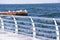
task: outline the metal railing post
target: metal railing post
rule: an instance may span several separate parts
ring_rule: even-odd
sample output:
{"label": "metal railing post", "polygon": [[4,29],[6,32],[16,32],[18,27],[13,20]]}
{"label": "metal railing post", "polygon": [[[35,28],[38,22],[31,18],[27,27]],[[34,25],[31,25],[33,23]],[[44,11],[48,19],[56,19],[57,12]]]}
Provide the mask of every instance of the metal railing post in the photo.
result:
{"label": "metal railing post", "polygon": [[54,17],[53,20],[55,24],[56,30],[56,36],[57,34],[56,39],[57,40],[59,40],[59,31],[57,23]]}
{"label": "metal railing post", "polygon": [[2,18],[0,17],[2,27],[1,25],[1,28],[4,32],[4,23]]}
{"label": "metal railing post", "polygon": [[31,16],[30,18],[32,23],[33,29],[33,40],[35,39],[36,35],[36,31],[34,22]]}
{"label": "metal railing post", "polygon": [[15,24],[16,29],[15,27],[15,33],[19,34],[18,33],[18,27],[17,22],[14,16],[12,14]]}

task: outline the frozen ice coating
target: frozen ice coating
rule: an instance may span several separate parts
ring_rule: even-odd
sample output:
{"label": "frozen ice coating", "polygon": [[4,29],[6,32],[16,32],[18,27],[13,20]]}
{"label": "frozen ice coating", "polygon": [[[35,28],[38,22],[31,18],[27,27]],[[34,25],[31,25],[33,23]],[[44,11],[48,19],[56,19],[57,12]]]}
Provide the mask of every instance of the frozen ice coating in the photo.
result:
{"label": "frozen ice coating", "polygon": [[[42,3],[58,3],[60,1],[58,0],[1,0],[0,3],[1,4],[31,4]],[[5,3],[5,1],[6,1],[6,2]]]}

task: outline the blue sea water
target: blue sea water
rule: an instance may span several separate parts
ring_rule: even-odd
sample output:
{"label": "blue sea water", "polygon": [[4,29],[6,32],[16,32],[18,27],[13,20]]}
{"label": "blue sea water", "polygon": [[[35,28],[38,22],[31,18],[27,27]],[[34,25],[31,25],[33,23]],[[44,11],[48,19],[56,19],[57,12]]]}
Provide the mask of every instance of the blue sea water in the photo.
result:
{"label": "blue sea water", "polygon": [[[60,18],[60,3],[54,3],[54,4],[0,4],[0,10],[2,12],[11,10],[10,11],[25,10],[26,9],[28,11],[28,16],[35,16],[35,17],[56,17],[56,18]],[[38,36],[36,38],[40,38],[40,35],[41,37],[47,37],[48,38],[56,39],[56,32],[55,31],[49,31],[51,29],[51,30],[57,30],[55,29],[55,26],[46,26],[47,25],[35,24],[35,27],[36,27],[36,35]],[[19,25],[18,25],[18,28],[19,30],[17,31],[22,32],[27,34],[31,34],[30,36],[32,36],[33,32],[32,32],[32,24],[31,23],[24,23],[25,21],[31,22],[31,20],[28,18],[27,20],[26,18],[16,18],[16,19],[18,22],[17,22]],[[10,17],[9,18],[5,16],[2,17],[3,19],[7,19],[7,20],[4,20],[4,25],[6,30],[8,26],[8,28],[10,28],[10,30],[12,30],[15,31],[15,25],[10,25],[10,24],[14,24],[14,20],[13,20],[13,17]],[[54,22],[52,20],[45,20],[44,22],[42,19],[35,19],[33,18],[33,19],[35,23],[46,23],[46,24],[54,24]],[[60,23],[57,21],[58,24],[60,25]],[[9,20],[13,20],[13,21],[9,21]],[[47,34],[43,34],[43,33],[47,33]],[[45,29],[44,28],[47,28],[47,30]],[[22,21],[22,22],[19,22],[19,21]],[[22,25],[25,25],[25,26],[22,26]],[[25,26],[28,26],[28,27],[25,27]],[[39,28],[41,28],[40,30]],[[42,32],[41,34],[40,32]],[[50,34],[49,36],[48,34]],[[10,23],[10,24],[7,24]],[[14,27],[12,28],[12,27]],[[60,27],[59,28],[60,29]],[[48,30],[48,29],[50,29]],[[22,19],[22,20],[21,20]],[[43,28],[43,29],[42,29]],[[29,32],[28,32],[29,31]],[[48,39],[47,40],[48,40]]]}
{"label": "blue sea water", "polygon": [[26,9],[28,12],[28,16],[37,16],[41,17],[39,16],[44,17],[60,17],[60,3],[53,3],[49,4],[0,4],[0,11],[9,11],[10,10],[11,11],[22,10]]}

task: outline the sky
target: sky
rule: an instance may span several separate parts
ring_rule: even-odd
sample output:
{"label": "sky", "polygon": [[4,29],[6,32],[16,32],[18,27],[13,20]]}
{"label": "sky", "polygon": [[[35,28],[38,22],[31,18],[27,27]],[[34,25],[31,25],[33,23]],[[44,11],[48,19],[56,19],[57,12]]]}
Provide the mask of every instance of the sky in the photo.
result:
{"label": "sky", "polygon": [[0,3],[1,4],[31,4],[42,3],[58,3],[60,1],[58,0],[1,0]]}

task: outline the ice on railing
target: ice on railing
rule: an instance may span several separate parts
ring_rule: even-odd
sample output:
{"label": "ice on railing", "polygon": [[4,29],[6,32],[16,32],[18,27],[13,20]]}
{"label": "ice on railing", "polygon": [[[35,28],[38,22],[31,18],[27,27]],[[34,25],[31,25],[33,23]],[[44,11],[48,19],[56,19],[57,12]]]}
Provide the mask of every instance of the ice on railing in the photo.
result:
{"label": "ice on railing", "polygon": [[[15,33],[15,29],[16,29],[15,25],[17,25],[18,26],[18,34],[24,34],[24,35],[27,35],[33,37],[33,26],[32,23],[34,23],[35,26],[35,32],[36,32],[36,35],[35,38],[39,38],[44,40],[56,40],[57,39],[57,36],[60,36],[56,34],[56,32],[57,31],[54,22],[53,18],[43,18],[43,17],[32,17],[33,22],[31,22],[31,17],[30,16],[15,16],[13,17],[13,16],[10,15],[10,16],[2,15],[2,16],[0,16],[3,19],[3,22],[4,22],[4,29],[5,29],[5,31],[10,31],[10,32],[14,32]],[[56,19],[57,23],[59,27],[59,32],[60,32],[60,22],[59,22],[60,21],[59,19]],[[17,22],[17,24],[15,24],[15,21]],[[14,21],[14,17],[15,17],[15,21]],[[1,26],[0,27],[2,26],[0,23]],[[1,20],[0,20],[1,21]],[[58,20],[59,20],[59,21]],[[59,24],[58,23],[59,23]]]}

